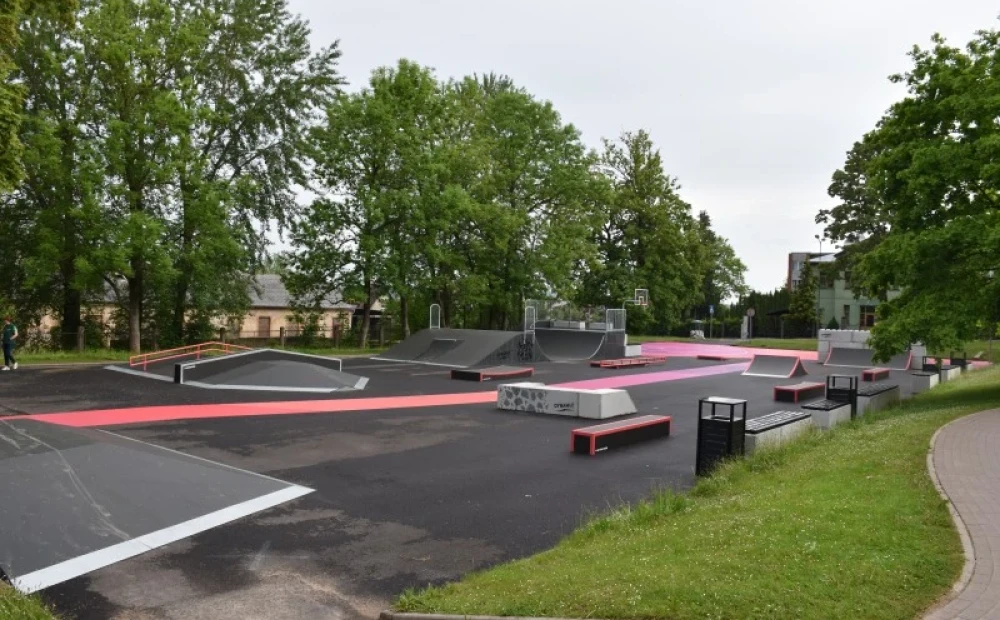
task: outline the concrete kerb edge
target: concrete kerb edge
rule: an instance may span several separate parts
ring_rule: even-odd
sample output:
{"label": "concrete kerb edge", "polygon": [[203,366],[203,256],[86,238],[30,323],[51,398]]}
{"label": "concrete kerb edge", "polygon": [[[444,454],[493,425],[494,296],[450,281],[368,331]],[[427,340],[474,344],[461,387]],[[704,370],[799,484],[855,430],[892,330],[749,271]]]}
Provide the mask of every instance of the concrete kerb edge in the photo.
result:
{"label": "concrete kerb edge", "polygon": [[927,458],[927,466],[930,477],[937,491],[946,502],[949,512],[959,534],[965,560],[959,579],[954,583],[950,591],[939,599],[935,604],[924,613],[922,617],[933,615],[936,611],[946,606],[960,595],[968,586],[971,581],[975,566],[975,550],[966,524],[941,484],[937,475],[933,457],[935,445],[939,435],[949,426],[969,416],[963,416],[939,428],[931,438]]}
{"label": "concrete kerb edge", "polygon": [[427,614],[413,613],[401,613],[389,611],[382,611],[377,620],[575,620],[567,618],[545,618],[533,617],[499,616],[461,615]]}

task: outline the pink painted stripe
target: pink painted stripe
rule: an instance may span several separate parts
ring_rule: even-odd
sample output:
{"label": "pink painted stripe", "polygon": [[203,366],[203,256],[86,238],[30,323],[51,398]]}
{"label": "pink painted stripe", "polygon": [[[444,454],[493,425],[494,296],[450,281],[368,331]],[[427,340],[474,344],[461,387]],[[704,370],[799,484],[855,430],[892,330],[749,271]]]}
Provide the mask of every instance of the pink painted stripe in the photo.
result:
{"label": "pink painted stripe", "polygon": [[[220,404],[156,406],[39,414],[19,418],[43,421],[71,427],[94,427],[182,420],[323,413],[400,409],[489,403],[496,401],[496,391],[481,392],[387,397]],[[557,384],[557,387],[573,387],[583,389],[617,388],[742,372],[749,365],[744,363],[689,369],[627,375]]]}
{"label": "pink painted stripe", "polygon": [[644,373],[578,381],[560,384],[559,387],[570,387],[584,389],[606,389],[621,388],[655,383],[739,373],[744,371],[750,363],[739,363],[688,369],[674,370],[651,373]]}
{"label": "pink painted stripe", "polygon": [[142,407],[41,414],[19,417],[75,427],[91,427],[179,420],[319,413],[396,409],[486,403],[496,401],[496,391],[484,392],[393,397],[362,398],[358,399],[294,401]]}
{"label": "pink painted stripe", "polygon": [[741,347],[722,345],[680,342],[660,342],[658,343],[643,343],[642,348],[643,355],[652,354],[665,355],[677,357],[696,357],[700,355],[720,355],[729,358],[750,358],[756,354],[760,354],[787,357],[797,357],[806,361],[817,361],[817,351],[787,350],[750,347]]}

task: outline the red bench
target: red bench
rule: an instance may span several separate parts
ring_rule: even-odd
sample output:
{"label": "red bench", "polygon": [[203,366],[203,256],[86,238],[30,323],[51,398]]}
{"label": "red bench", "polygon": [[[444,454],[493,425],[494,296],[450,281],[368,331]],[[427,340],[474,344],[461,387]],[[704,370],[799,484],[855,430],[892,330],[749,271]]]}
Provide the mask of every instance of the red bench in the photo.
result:
{"label": "red bench", "polygon": [[782,386],[776,386],[774,389],[774,401],[797,403],[813,398],[824,397],[826,384],[814,382],[802,382],[797,384]]}
{"label": "red bench", "polygon": [[640,356],[641,357],[592,361],[590,366],[609,369],[643,366],[654,364],[663,363],[668,359],[664,356]]}
{"label": "red bench", "polygon": [[875,382],[889,378],[890,374],[889,369],[883,368],[870,368],[862,371],[862,380],[866,382]]}
{"label": "red bench", "polygon": [[647,415],[573,430],[571,434],[571,451],[575,454],[587,454],[592,456],[600,452],[642,441],[669,436],[671,428],[671,416],[662,416]]}

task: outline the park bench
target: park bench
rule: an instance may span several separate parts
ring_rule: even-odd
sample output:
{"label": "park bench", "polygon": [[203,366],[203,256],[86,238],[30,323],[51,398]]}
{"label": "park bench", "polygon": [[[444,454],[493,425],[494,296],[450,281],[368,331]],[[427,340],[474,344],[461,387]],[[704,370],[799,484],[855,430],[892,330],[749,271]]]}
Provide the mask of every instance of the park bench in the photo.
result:
{"label": "park bench", "polygon": [[751,454],[756,450],[766,446],[776,446],[788,442],[809,430],[812,426],[812,414],[804,411],[780,411],[751,419],[746,422],[744,431],[745,435],[744,448],[746,454]]}
{"label": "park bench", "polygon": [[574,454],[596,455],[597,453],[647,440],[666,437],[670,435],[671,425],[671,416],[663,416],[647,415],[630,419],[601,424],[585,428],[575,429],[571,432],[571,449]]}
{"label": "park bench", "polygon": [[857,397],[858,395],[857,415],[861,416],[869,412],[874,412],[885,408],[892,404],[899,402],[900,398],[900,390],[899,385],[879,383],[859,387]]}
{"label": "park bench", "polygon": [[912,377],[912,385],[914,394],[918,394],[928,390],[936,386],[940,381],[940,374],[936,371],[919,371],[911,373]]}

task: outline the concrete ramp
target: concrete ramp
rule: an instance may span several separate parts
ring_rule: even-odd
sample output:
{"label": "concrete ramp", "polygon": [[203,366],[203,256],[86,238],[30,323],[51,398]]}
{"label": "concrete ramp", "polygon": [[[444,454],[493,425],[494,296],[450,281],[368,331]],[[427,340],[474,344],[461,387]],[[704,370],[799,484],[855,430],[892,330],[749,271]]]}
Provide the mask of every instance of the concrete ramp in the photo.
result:
{"label": "concrete ramp", "polygon": [[607,332],[601,331],[591,331],[575,329],[547,329],[536,328],[534,334],[537,347],[541,356],[550,361],[583,361],[593,359],[599,356],[604,348]]}
{"label": "concrete ramp", "polygon": [[869,349],[859,349],[831,347],[824,362],[825,366],[861,368],[886,368],[894,370],[909,370],[912,362],[912,355],[910,351],[894,356],[888,361],[883,363],[877,363],[873,361],[873,351]]}
{"label": "concrete ramp", "polygon": [[16,589],[29,594],[311,493],[310,489],[103,431],[78,429],[30,420],[0,419],[0,458],[5,470],[0,482],[0,567]]}
{"label": "concrete ramp", "polygon": [[215,389],[320,393],[358,390],[363,389],[367,383],[367,378],[343,372],[341,359],[274,349],[260,349],[205,360],[176,363],[174,377],[176,383],[202,388]]}
{"label": "concrete ramp", "polygon": [[808,375],[799,358],[793,357],[760,354],[754,356],[748,368],[742,374],[746,376],[752,376],[774,378],[789,378]]}
{"label": "concrete ramp", "polygon": [[523,332],[442,328],[421,330],[374,359],[387,361],[422,364],[455,368],[467,368],[479,366],[491,366],[533,361],[535,356],[531,344],[523,344]]}

